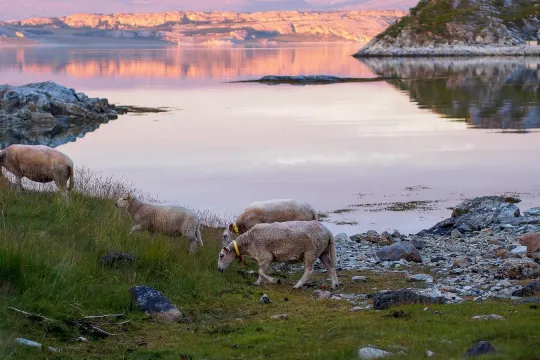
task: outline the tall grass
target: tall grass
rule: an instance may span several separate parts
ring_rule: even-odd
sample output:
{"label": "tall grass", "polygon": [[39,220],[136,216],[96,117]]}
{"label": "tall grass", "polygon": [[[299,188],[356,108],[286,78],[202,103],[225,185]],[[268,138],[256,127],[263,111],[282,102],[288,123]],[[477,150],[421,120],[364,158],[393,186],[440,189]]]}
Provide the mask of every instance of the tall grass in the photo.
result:
{"label": "tall grass", "polygon": [[[17,193],[4,184],[0,188],[0,307],[12,306],[62,320],[94,314],[130,311],[130,301],[127,289],[137,285],[147,285],[160,290],[180,307],[189,305],[193,300],[202,301],[206,295],[227,288],[227,283],[236,273],[221,274],[217,272],[217,257],[220,231],[215,227],[225,222],[209,212],[201,212],[204,221],[203,236],[205,244],[195,256],[188,256],[188,240],[157,236],[154,242],[145,232],[127,236],[132,224],[123,211],[114,207],[114,199],[128,192],[146,200],[152,200],[149,195],[138,192],[124,182],[94,174],[85,169],[79,169],[76,174],[76,187],[68,204],[48,186]],[[131,253],[137,260],[131,264],[108,268],[100,262],[100,258],[111,252]]]}

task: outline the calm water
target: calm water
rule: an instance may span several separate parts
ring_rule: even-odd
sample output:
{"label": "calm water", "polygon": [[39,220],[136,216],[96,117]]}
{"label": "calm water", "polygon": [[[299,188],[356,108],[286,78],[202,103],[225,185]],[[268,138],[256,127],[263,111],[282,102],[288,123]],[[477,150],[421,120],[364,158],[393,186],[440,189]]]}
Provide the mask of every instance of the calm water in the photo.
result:
{"label": "calm water", "polygon": [[[122,116],[117,120],[88,127],[74,126],[69,133],[55,136],[50,143],[71,156],[76,163],[130,182],[165,201],[211,210],[220,214],[236,214],[252,201],[276,198],[295,198],[310,202],[320,210],[339,213],[330,215],[332,230],[355,231],[397,229],[403,232],[414,232],[430,226],[450,213],[447,209],[465,197],[513,192],[521,193],[523,209],[538,204],[536,198],[540,193],[540,166],[537,159],[540,146],[540,59],[452,59],[370,60],[362,62],[351,57],[358,45],[317,45],[256,49],[234,48],[181,48],[108,50],[61,48],[0,48],[0,78],[2,82],[17,85],[31,82],[51,80],[93,96],[104,97],[117,104],[171,108],[169,113]],[[287,85],[227,84],[233,80],[254,78],[269,75],[324,74],[365,77],[396,75],[407,80],[385,82],[296,87]],[[416,211],[392,211],[413,200],[422,202]],[[0,137],[3,144],[13,141],[5,131]]]}

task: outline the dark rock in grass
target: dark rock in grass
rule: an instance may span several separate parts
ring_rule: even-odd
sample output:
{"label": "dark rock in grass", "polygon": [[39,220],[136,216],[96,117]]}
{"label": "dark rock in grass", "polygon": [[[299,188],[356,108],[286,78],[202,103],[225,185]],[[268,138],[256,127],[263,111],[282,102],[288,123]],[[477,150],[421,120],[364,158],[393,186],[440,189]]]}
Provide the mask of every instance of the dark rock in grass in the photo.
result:
{"label": "dark rock in grass", "polygon": [[393,306],[413,304],[432,304],[441,303],[445,302],[443,298],[421,295],[407,289],[402,289],[395,291],[388,291],[379,293],[374,296],[374,310],[383,310]]}
{"label": "dark rock in grass", "polygon": [[383,261],[398,261],[402,259],[409,261],[421,263],[422,261],[420,254],[413,244],[408,241],[402,241],[383,248],[376,253],[379,258]]}
{"label": "dark rock in grass", "polygon": [[114,265],[130,263],[134,262],[136,259],[135,257],[129,254],[120,252],[112,252],[101,258],[101,262],[103,265],[110,266],[114,266]]}
{"label": "dark rock in grass", "polygon": [[468,350],[467,351],[464,355],[464,357],[468,357],[479,356],[492,353],[496,353],[496,349],[488,342],[484,341],[480,341]]}
{"label": "dark rock in grass", "polygon": [[142,311],[150,315],[154,315],[160,320],[166,322],[178,322],[181,318],[181,312],[160,292],[152,288],[145,286],[137,286],[130,289],[129,291],[132,297],[132,302]]}
{"label": "dark rock in grass", "polygon": [[513,292],[511,296],[523,297],[527,297],[531,296],[540,295],[540,281],[534,281],[525,286],[520,289]]}
{"label": "dark rock in grass", "polygon": [[270,304],[271,302],[271,301],[267,294],[263,294],[261,298],[260,299],[260,303],[265,304]]}

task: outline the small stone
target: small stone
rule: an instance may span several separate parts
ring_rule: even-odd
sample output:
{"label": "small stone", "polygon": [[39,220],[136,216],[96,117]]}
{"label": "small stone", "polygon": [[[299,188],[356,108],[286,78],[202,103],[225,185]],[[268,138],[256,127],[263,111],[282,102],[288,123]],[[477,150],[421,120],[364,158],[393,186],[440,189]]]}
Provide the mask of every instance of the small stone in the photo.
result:
{"label": "small stone", "polygon": [[454,261],[453,266],[454,268],[458,267],[460,268],[464,268],[469,266],[472,264],[472,260],[469,258],[459,258]]}
{"label": "small stone", "polygon": [[272,319],[275,319],[288,320],[288,315],[286,314],[281,314],[277,315],[271,316]]}
{"label": "small stone", "polygon": [[24,345],[29,347],[42,348],[42,346],[41,344],[34,341],[22,338],[17,338],[16,337],[15,342],[21,345]]}
{"label": "small stone", "polygon": [[527,216],[536,217],[540,217],[540,207],[534,207],[536,208],[532,208],[524,212],[524,215]]}
{"label": "small stone", "polygon": [[512,255],[513,254],[526,254],[527,252],[527,246],[518,246],[511,250]]}
{"label": "small stone", "polygon": [[494,347],[488,342],[484,341],[480,341],[468,350],[467,351],[464,355],[464,357],[468,357],[484,355],[490,353],[496,353],[496,351]]}
{"label": "small stone", "polygon": [[489,315],[482,315],[474,316],[470,319],[475,320],[505,320],[505,318],[499,315],[495,314],[491,314]]}
{"label": "small stone", "polygon": [[376,255],[383,261],[398,261],[402,259],[415,262],[421,263],[422,261],[420,254],[411,242],[407,241],[401,241],[385,247],[378,251],[377,251]]}
{"label": "small stone", "polygon": [[372,347],[365,347],[358,350],[358,357],[361,359],[375,359],[387,357],[393,355],[393,353],[385,351]]}
{"label": "small stone", "polygon": [[315,290],[313,293],[313,298],[320,299],[329,299],[332,297],[332,293],[328,291],[319,290]]}
{"label": "small stone", "polygon": [[363,282],[367,282],[367,280],[368,280],[366,276],[353,276],[352,279],[352,281],[361,283]]}
{"label": "small stone", "polygon": [[411,242],[415,247],[416,249],[420,250],[424,248],[425,246],[425,242],[419,239],[412,239]]}
{"label": "small stone", "polygon": [[431,257],[430,261],[435,263],[439,262],[444,261],[447,259],[441,256],[437,256],[432,258]]}
{"label": "small stone", "polygon": [[366,309],[364,308],[366,307],[359,306],[357,306],[352,308],[348,311],[351,312],[358,312]]}
{"label": "small stone", "polygon": [[436,354],[435,353],[429,350],[427,350],[426,353],[426,357],[432,357]]}
{"label": "small stone", "polygon": [[334,238],[335,243],[344,244],[345,244],[351,241],[345,233],[341,233],[337,235]]}
{"label": "small stone", "polygon": [[125,264],[134,262],[136,259],[134,256],[126,253],[118,252],[112,252],[101,258],[101,262],[103,265],[110,266],[114,266],[120,264]]}
{"label": "small stone", "polygon": [[265,304],[270,304],[271,302],[271,301],[267,294],[263,294],[261,298],[260,299],[260,303]]}
{"label": "small stone", "polygon": [[453,239],[457,239],[462,237],[462,233],[458,230],[456,229],[451,232],[451,238]]}
{"label": "small stone", "polygon": [[433,277],[429,275],[425,274],[416,274],[414,275],[410,275],[409,278],[410,281],[420,282],[422,281],[428,283],[433,283]]}

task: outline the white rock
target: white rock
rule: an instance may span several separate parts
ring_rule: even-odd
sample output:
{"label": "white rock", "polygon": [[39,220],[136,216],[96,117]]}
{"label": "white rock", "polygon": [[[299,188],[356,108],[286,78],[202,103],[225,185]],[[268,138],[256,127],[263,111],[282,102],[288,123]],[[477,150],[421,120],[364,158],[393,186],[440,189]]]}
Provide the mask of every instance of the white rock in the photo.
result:
{"label": "white rock", "polygon": [[527,253],[527,246],[519,246],[515,248],[510,252],[513,254],[523,254]]}
{"label": "white rock", "polygon": [[475,320],[505,320],[505,318],[499,315],[495,314],[491,314],[489,315],[484,315],[474,316],[470,319]]}
{"label": "white rock", "polygon": [[426,353],[426,357],[432,357],[436,354],[435,353],[429,350],[427,350]]}
{"label": "white rock", "polygon": [[387,357],[393,355],[393,353],[385,351],[371,347],[365,347],[360,349],[359,348],[358,355],[360,359],[375,359]]}
{"label": "white rock", "polygon": [[429,275],[425,274],[416,274],[412,275],[409,275],[409,280],[412,281],[423,281],[427,283],[433,283],[433,277]]}
{"label": "white rock", "polygon": [[366,276],[353,276],[352,279],[352,281],[359,282],[367,282],[367,280],[368,280]]}
{"label": "white rock", "polygon": [[31,347],[40,348],[43,346],[39,343],[37,343],[37,342],[22,338],[16,338],[15,341],[16,343]]}

